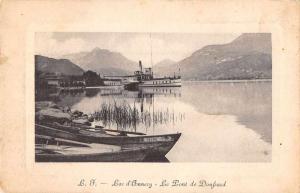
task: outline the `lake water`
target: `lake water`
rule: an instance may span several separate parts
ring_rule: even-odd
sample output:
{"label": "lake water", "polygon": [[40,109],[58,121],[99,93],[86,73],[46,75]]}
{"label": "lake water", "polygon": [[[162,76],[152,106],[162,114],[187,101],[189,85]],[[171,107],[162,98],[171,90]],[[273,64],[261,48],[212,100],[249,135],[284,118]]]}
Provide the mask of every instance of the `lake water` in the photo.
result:
{"label": "lake water", "polygon": [[132,120],[118,121],[100,115],[94,124],[103,125],[107,128],[141,132],[149,134],[160,134],[181,132],[182,136],[172,149],[166,156],[166,160],[172,162],[266,162],[271,161],[272,137],[272,81],[261,81],[259,82],[183,82],[182,88],[147,88],[136,91],[129,91],[118,88],[108,88],[88,89],[78,92],[68,92],[52,93],[51,98],[60,104],[69,106],[73,109],[79,110],[85,113],[90,114],[109,108],[127,109],[129,113],[135,113],[136,117]]}

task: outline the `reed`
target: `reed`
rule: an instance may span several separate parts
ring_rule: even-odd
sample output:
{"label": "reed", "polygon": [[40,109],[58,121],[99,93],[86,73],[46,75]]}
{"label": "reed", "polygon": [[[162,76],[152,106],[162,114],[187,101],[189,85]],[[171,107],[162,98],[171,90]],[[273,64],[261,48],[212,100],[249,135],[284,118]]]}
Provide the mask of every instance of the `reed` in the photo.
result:
{"label": "reed", "polygon": [[130,128],[136,130],[137,126],[141,124],[146,126],[146,128],[160,124],[166,124],[171,123],[176,124],[177,121],[182,121],[184,118],[184,114],[180,113],[175,114],[174,109],[172,112],[167,108],[164,110],[161,109],[153,111],[151,108],[147,109],[145,108],[141,111],[135,101],[131,106],[126,100],[118,103],[114,100],[113,102],[102,103],[99,110],[93,113],[93,117],[94,117],[96,121],[101,121],[106,126],[116,125],[119,130],[125,130]]}

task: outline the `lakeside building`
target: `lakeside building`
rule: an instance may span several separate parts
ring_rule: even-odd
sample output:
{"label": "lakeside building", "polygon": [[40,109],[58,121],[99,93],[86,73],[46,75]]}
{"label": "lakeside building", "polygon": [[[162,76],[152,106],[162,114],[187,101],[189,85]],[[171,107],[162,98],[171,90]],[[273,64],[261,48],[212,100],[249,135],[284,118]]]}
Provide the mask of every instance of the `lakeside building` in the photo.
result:
{"label": "lakeside building", "polygon": [[110,78],[112,77],[105,77],[103,80],[104,85],[107,86],[121,86],[122,84],[122,79],[115,77]]}
{"label": "lakeside building", "polygon": [[48,86],[53,87],[59,87],[62,81],[63,81],[63,77],[59,76],[55,74],[45,74],[43,77],[43,75],[39,78],[45,81]]}
{"label": "lakeside building", "polygon": [[68,87],[77,88],[83,88],[87,85],[86,84],[82,76],[73,76],[65,75],[57,73],[43,73],[38,77],[39,81],[44,83],[46,87],[55,88],[70,88]]}

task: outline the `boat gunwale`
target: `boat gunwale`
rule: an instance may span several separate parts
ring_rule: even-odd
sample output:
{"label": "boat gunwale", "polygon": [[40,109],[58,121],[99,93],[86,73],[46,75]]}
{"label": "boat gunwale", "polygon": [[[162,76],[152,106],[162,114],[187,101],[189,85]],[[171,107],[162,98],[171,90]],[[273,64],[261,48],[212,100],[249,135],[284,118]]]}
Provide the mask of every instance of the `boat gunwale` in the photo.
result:
{"label": "boat gunwale", "polygon": [[[119,136],[115,135],[107,136],[91,136],[89,137],[102,138],[115,138],[113,139],[122,138],[146,138],[161,137],[169,137],[167,136],[173,137],[177,137],[178,135],[178,139],[181,135],[181,133],[173,133],[171,134],[167,134],[151,135],[135,136]],[[87,136],[84,134],[78,134],[78,136]],[[106,135],[108,134],[103,134]]]}
{"label": "boat gunwale", "polygon": [[[178,136],[180,137],[182,133],[176,133],[166,134],[150,135],[144,135],[128,136],[124,136],[112,135],[106,133],[102,135],[109,135],[111,136],[101,136],[104,138],[136,138],[146,138],[157,137]],[[74,133],[71,131],[62,130],[57,128],[53,128],[53,127],[46,125],[48,126],[37,124],[34,125],[45,127],[49,127],[47,128],[60,131],[66,132],[64,133],[69,133],[74,134],[80,136],[88,136],[80,133],[80,130],[76,130],[79,131],[75,133],[75,129],[71,127],[69,128],[72,130],[74,130]],[[100,137],[100,136],[96,136],[92,136],[90,137],[95,137],[100,138]],[[94,131],[88,131],[92,133]],[[81,129],[84,130],[88,130],[84,129]],[[93,129],[92,126],[91,129]]]}

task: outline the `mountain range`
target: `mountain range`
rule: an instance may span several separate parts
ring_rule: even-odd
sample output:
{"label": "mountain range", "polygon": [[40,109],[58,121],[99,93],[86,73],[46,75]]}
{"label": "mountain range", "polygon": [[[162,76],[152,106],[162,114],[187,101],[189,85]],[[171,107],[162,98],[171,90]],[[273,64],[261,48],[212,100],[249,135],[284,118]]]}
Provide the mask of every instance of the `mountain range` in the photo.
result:
{"label": "mountain range", "polygon": [[253,79],[272,78],[272,59],[271,54],[272,50],[271,45],[271,34],[265,33],[250,33],[248,34],[243,34],[228,44],[216,45],[208,45],[196,51],[186,58],[171,65],[162,66],[162,65],[154,66],[154,71],[159,75],[173,75],[174,72],[178,72],[178,68],[180,67],[182,78],[186,80],[217,80],[240,79]]}
{"label": "mountain range", "polygon": [[84,70],[75,64],[70,61],[66,59],[56,59],[43,56],[39,55],[35,55],[35,69],[42,72],[59,73],[61,73],[67,75],[82,75],[84,71]]}
{"label": "mountain range", "polygon": [[[217,45],[209,45],[197,50],[187,57],[179,61],[174,61],[167,59],[161,61],[154,65],[154,75],[159,76],[166,76],[178,74],[180,69],[180,73],[184,80],[222,80],[245,79],[255,79],[272,78],[272,55],[271,34],[267,33],[247,33],[241,35],[230,43]],[[58,71],[65,74],[82,74],[84,70],[91,70],[104,75],[129,75],[138,69],[138,64],[128,59],[120,53],[111,51],[104,49],[96,48],[88,52],[82,52],[65,55],[60,59],[55,59],[37,55],[36,58],[36,65],[38,70],[53,72]]]}
{"label": "mountain range", "polygon": [[177,63],[177,62],[170,59],[165,59],[160,61],[153,66],[156,68],[163,68],[163,67],[167,68],[172,66]]}
{"label": "mountain range", "polygon": [[74,63],[78,65],[85,70],[91,70],[99,73],[102,75],[129,75],[133,73],[133,71],[138,69],[138,65],[137,63],[130,60],[125,57],[120,53],[107,50],[106,49],[94,48],[92,51],[88,52],[83,52],[65,55],[62,57],[68,59]]}

